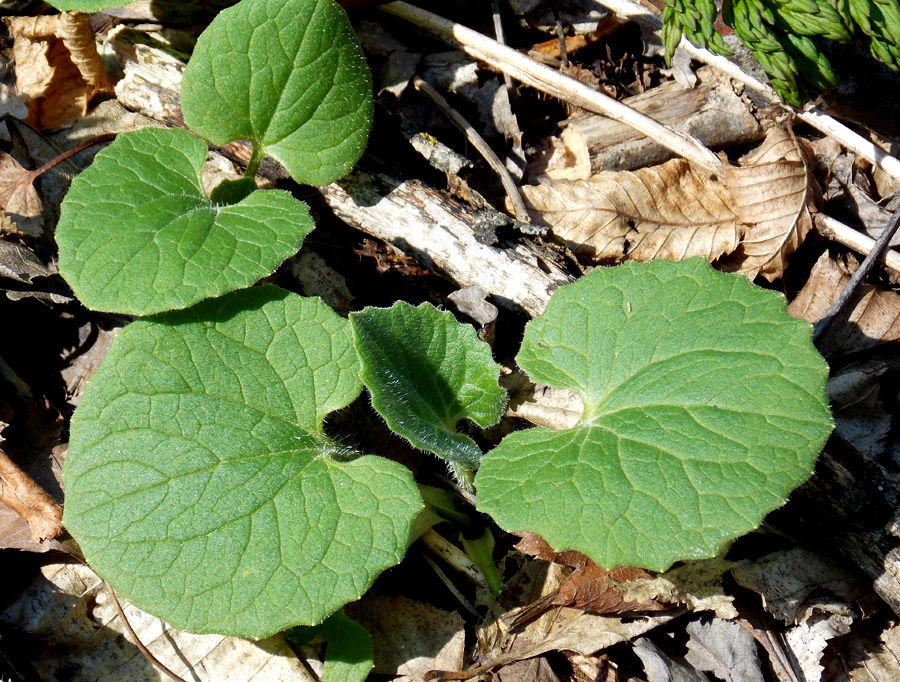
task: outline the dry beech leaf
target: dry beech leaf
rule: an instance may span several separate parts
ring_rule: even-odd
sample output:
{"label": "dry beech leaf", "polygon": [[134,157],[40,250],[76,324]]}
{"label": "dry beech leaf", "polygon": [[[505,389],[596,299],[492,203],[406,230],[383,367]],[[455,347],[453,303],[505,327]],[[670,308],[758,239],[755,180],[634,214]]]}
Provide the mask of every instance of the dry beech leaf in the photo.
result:
{"label": "dry beech leaf", "polygon": [[50,16],[28,17],[12,17],[5,19],[13,39],[13,53],[16,64],[16,83],[19,96],[23,98],[29,111],[27,123],[40,130],[58,128],[86,114],[91,100],[96,94],[112,93],[112,84],[103,67],[93,39],[89,15],[73,12]]}
{"label": "dry beech leaf", "polygon": [[[125,629],[101,580],[88,566],[73,560],[65,562],[49,560],[26,588],[0,610],[0,622],[29,636],[34,645],[27,652],[40,680],[127,680],[131,682],[162,682],[170,679],[151,664],[124,633]],[[182,632],[128,603],[120,600],[127,619],[142,642],[157,659],[183,679],[201,682],[273,682],[279,680],[312,682],[314,678],[280,635],[257,641],[219,635],[198,635]]]}
{"label": "dry beech leaf", "polygon": [[372,636],[374,659],[373,673],[398,676],[397,682],[419,680],[431,669],[458,670],[463,666],[465,644],[464,621],[457,613],[450,613],[427,604],[403,598],[384,597],[368,594],[360,600],[345,607],[346,615],[364,626]]}
{"label": "dry beech leaf", "polygon": [[[861,284],[851,301],[817,341],[817,349],[827,358],[866,350],[882,344],[894,342],[900,339],[900,294],[884,291],[876,286]],[[814,323],[819,320],[844,288],[850,277],[826,252],[817,261],[806,284],[788,308],[790,314]]]}
{"label": "dry beech leaf", "polygon": [[815,209],[816,193],[808,175],[806,165],[795,138],[790,131],[777,127],[771,129],[762,145],[742,159],[740,167],[727,166],[724,175],[725,182],[734,198],[734,204],[741,220],[747,227],[737,251],[733,255],[737,271],[752,279],[759,275],[770,281],[782,276],[787,264],[787,257],[796,250],[812,226],[810,211]]}
{"label": "dry beech leaf", "polygon": [[699,255],[712,260],[736,250],[741,234],[741,227],[729,192],[721,181],[708,173],[695,171],[684,159],[675,159],[659,165],[634,171],[603,171],[586,180],[522,187],[523,197],[535,223],[546,225],[577,254],[594,262],[614,262],[626,259],[645,261],[662,258],[676,261]]}
{"label": "dry beech leaf", "polygon": [[895,625],[881,632],[880,642],[876,643],[865,638],[858,636],[849,640],[853,665],[849,673],[850,682],[895,682],[897,671],[900,667],[900,625]]}
{"label": "dry beech leaf", "polygon": [[33,173],[25,169],[11,156],[4,152],[0,152],[0,208],[4,209],[0,221],[0,234],[14,232],[34,237],[40,237],[43,232],[43,205],[40,197],[33,185],[34,177]]}
{"label": "dry beech leaf", "polygon": [[714,611],[718,618],[728,620],[735,619],[739,615],[733,604],[734,597],[725,593],[722,583],[722,575],[730,570],[733,564],[727,560],[717,557],[710,559],[686,562],[652,579],[639,578],[615,585],[623,592],[626,599],[640,601],[653,599],[668,604],[682,604],[692,611]]}
{"label": "dry beech leaf", "polygon": [[771,281],[783,275],[788,256],[797,248],[812,227],[810,213],[818,196],[795,138],[788,130],[773,128],[761,146],[743,159],[740,167],[726,165],[722,177],[693,169],[687,161],[679,159],[635,171],[603,171],[585,180],[522,187],[522,194],[536,224],[546,225],[578,255],[597,264],[629,260],[646,261],[659,258],[678,260],[701,255],[713,261],[729,254],[727,266],[754,279],[758,274]]}
{"label": "dry beech leaf", "polygon": [[672,607],[655,600],[633,601],[625,600],[621,592],[613,586],[611,580],[620,583],[638,579],[652,579],[651,574],[637,567],[625,566],[608,571],[599,566],[582,553],[573,550],[557,553],[538,535],[529,532],[522,535],[522,539],[515,546],[519,551],[546,561],[550,561],[568,566],[574,569],[561,585],[551,603],[557,606],[567,606],[602,614],[618,614],[641,611],[655,611],[668,609]]}
{"label": "dry beech leaf", "polygon": [[13,460],[0,448],[0,501],[14,511],[28,523],[32,537],[38,543],[48,540],[53,540],[60,536],[63,530],[62,519],[62,508]]}

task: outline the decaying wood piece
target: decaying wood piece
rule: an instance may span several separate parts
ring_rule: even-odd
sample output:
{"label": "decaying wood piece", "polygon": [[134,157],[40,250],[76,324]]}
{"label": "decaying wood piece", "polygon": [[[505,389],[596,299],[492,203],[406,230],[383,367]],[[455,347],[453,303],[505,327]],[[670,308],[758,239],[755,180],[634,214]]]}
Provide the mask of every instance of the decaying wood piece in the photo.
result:
{"label": "decaying wood piece", "polygon": [[[712,149],[756,141],[763,138],[763,130],[759,122],[750,112],[747,105],[735,91],[729,78],[720,76],[712,68],[704,67],[697,71],[699,82],[694,89],[686,89],[675,81],[666,82],[643,93],[623,100],[625,104],[665,125],[692,136]],[[672,151],[623,123],[595,114],[587,114],[569,120],[563,124],[577,129],[587,145],[594,173],[604,170],[631,170],[661,163],[675,156]]]}
{"label": "decaying wood piece", "polygon": [[414,258],[424,266],[463,287],[479,285],[503,305],[535,316],[542,313],[554,289],[574,279],[553,259],[553,253],[530,241],[493,246],[479,241],[480,224],[491,216],[485,215],[416,180],[400,180],[383,171],[369,170],[364,164],[342,180],[320,189],[325,200],[337,216],[352,226],[393,245]]}

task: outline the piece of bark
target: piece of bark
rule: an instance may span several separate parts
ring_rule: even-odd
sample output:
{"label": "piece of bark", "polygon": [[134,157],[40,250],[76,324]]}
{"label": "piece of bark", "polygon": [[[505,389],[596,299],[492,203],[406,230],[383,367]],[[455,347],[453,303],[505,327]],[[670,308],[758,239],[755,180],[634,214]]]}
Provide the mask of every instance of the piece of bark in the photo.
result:
{"label": "piece of bark", "polygon": [[556,288],[573,279],[554,258],[554,253],[535,242],[525,241],[495,246],[480,242],[477,233],[481,213],[416,180],[402,180],[385,171],[364,164],[336,183],[318,189],[336,216],[355,228],[391,244],[414,258],[425,267],[462,287],[478,285],[505,307],[536,316],[542,312]]}
{"label": "piece of bark", "polygon": [[[708,147],[715,148],[756,141],[763,137],[763,130],[758,120],[751,114],[748,106],[735,91],[729,78],[717,75],[709,66],[698,70],[700,81],[695,89],[685,89],[674,80],[624,100],[626,104],[664,124],[699,139]],[[588,114],[567,121],[567,126],[576,128],[584,139],[590,153],[593,173],[603,170],[630,170],[664,162],[674,156],[671,151],[626,125],[596,114]]]}

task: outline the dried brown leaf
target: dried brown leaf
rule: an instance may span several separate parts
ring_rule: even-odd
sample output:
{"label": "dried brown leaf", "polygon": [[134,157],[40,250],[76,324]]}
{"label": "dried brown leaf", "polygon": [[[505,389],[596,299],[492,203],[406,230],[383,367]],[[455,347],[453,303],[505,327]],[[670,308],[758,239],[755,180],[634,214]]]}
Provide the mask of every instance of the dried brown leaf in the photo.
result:
{"label": "dried brown leaf", "polygon": [[56,539],[62,532],[62,509],[22,468],[0,448],[0,501],[19,515],[28,523],[33,539],[37,542]]}
{"label": "dried brown leaf", "polygon": [[772,128],[762,145],[744,158],[740,167],[729,166],[724,170],[725,182],[733,197],[735,209],[747,228],[732,260],[737,270],[752,279],[759,275],[771,281],[782,276],[787,264],[787,257],[796,250],[812,226],[810,211],[814,210],[817,196],[801,152],[792,133],[782,128]]}
{"label": "dried brown leaf", "polygon": [[[74,560],[63,562],[49,558],[30,584],[1,608],[0,621],[29,636],[34,645],[21,653],[35,667],[35,679],[84,681],[93,680],[118,680],[132,682],[167,682],[170,678],[152,666],[130,640],[109,594],[99,577],[86,565]],[[186,680],[214,680],[218,682],[272,682],[284,680],[312,682],[316,679],[298,658],[284,638],[279,635],[257,641],[211,634],[196,635],[177,630],[155,617],[120,599],[126,617],[138,637],[154,656],[177,675]]]}
{"label": "dried brown leaf", "polygon": [[619,567],[611,571],[602,568],[581,553],[573,550],[557,553],[538,535],[529,532],[522,535],[522,540],[515,545],[516,549],[528,555],[568,566],[575,569],[559,587],[557,592],[551,603],[557,606],[567,606],[602,614],[618,614],[641,611],[655,611],[669,609],[669,606],[655,600],[631,601],[625,599],[622,594],[614,585],[638,579],[651,579],[652,575],[640,568],[629,566]]}
{"label": "dried brown leaf", "polygon": [[851,650],[851,654],[855,654],[853,662],[855,664],[850,671],[850,682],[894,682],[900,666],[900,624],[886,629],[881,635],[880,642],[876,643],[858,637],[850,641],[855,650]]}
{"label": "dried brown leaf", "polygon": [[686,661],[699,671],[709,671],[715,673],[716,677],[727,682],[764,682],[755,641],[752,635],[736,622],[714,618],[709,621],[693,620],[685,627],[688,635]]}
{"label": "dried brown leaf", "polygon": [[738,584],[761,595],[766,610],[779,619],[789,624],[803,623],[825,610],[833,612],[840,609],[825,608],[820,600],[809,600],[810,595],[822,588],[842,599],[831,599],[839,606],[858,598],[865,592],[865,586],[857,575],[827,558],[799,547],[794,549],[777,551],[754,560],[744,560],[736,563],[732,569],[732,574]]}
{"label": "dried brown leaf", "polygon": [[893,421],[896,411],[898,378],[900,374],[900,360],[894,357],[877,357],[850,364],[833,373],[828,382],[828,395],[838,433],[859,451],[874,459],[880,458],[884,453],[886,442],[893,428]]}
{"label": "dried brown leaf", "polygon": [[13,53],[16,64],[16,82],[18,93],[26,102],[29,112],[27,122],[35,128],[43,130],[60,127],[87,113],[90,101],[96,94],[112,92],[112,85],[103,68],[93,37],[88,15],[77,13],[65,13],[60,15],[36,17],[12,17],[5,19],[13,39]]}
{"label": "dried brown leaf", "polygon": [[34,175],[22,167],[11,155],[0,151],[0,206],[3,210],[3,214],[0,218],[0,233],[14,232],[40,238],[43,232],[43,205],[40,197],[33,185]]}
{"label": "dried brown leaf", "polygon": [[375,673],[401,676],[401,680],[418,680],[431,669],[452,670],[462,670],[465,642],[464,621],[457,613],[450,613],[427,604],[403,598],[383,597],[369,594],[359,601],[345,606],[347,615],[365,627],[372,636]]}
{"label": "dried brown leaf", "polygon": [[[866,350],[882,344],[894,342],[900,338],[900,295],[863,283],[857,290],[850,302],[817,341],[817,348],[827,358]],[[788,308],[790,314],[814,323],[820,319],[849,281],[850,275],[826,252],[817,261],[806,284]]]}
{"label": "dried brown leaf", "polygon": [[507,390],[510,396],[508,407],[507,416],[529,420],[534,424],[560,430],[573,428],[580,420],[584,412],[584,403],[579,395],[568,389],[532,383],[524,372],[517,370],[501,375],[500,380],[501,386]]}
{"label": "dried brown leaf", "polygon": [[584,181],[522,187],[523,197],[536,223],[550,226],[557,237],[565,241],[575,253],[595,262],[613,262],[628,259],[644,261],[660,258],[678,260],[701,255],[713,261],[737,248],[742,229],[731,197],[725,185],[717,178],[707,173],[693,170],[687,160],[675,159],[657,166],[632,171],[604,171]]}

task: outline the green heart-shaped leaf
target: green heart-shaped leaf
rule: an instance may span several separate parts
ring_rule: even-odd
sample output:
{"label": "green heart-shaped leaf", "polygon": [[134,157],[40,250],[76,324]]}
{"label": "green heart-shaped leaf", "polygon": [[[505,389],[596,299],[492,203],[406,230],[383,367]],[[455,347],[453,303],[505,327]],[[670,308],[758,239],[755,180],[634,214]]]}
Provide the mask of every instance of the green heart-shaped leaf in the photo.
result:
{"label": "green heart-shaped leaf", "polygon": [[220,13],[200,37],[184,75],[181,100],[186,123],[193,130],[218,146],[238,139],[252,142],[254,149],[251,171],[262,155],[269,155],[281,162],[296,181],[316,185],[327,184],[348,172],[364,151],[372,117],[371,78],[360,47],[344,12],[333,0],[245,0]]}
{"label": "green heart-shaped leaf", "polygon": [[492,360],[489,346],[478,340],[472,327],[458,323],[449,312],[440,312],[428,303],[415,307],[401,301],[386,309],[369,308],[350,315],[356,347],[362,366],[361,376],[371,394],[373,406],[386,420],[391,430],[405,438],[414,446],[466,467],[476,468],[481,459],[481,451],[473,440],[455,430],[458,421],[466,417],[484,428],[499,421],[505,406],[505,393],[498,384],[499,368]]}
{"label": "green heart-shaped leaf", "polygon": [[407,547],[412,523],[422,504],[409,470],[387,459],[350,453],[322,435],[323,416],[349,403],[362,390],[349,325],[317,299],[305,299],[267,285],[238,292],[187,309],[139,321],[122,330],[92,380],[72,421],[70,446],[64,469],[66,492],[65,523],[93,567],[130,601],[182,629],[260,638],[297,624],[316,624],[345,603],[361,596],[381,571],[399,562]]}
{"label": "green heart-shaped leaf", "polygon": [[535,381],[578,392],[586,409],[578,426],[561,432],[538,428],[511,434],[485,456],[476,480],[479,507],[509,531],[530,530],[541,534],[557,551],[577,549],[608,569],[625,563],[662,571],[677,560],[713,556],[727,541],[756,527],[767,513],[783,504],[788,493],[808,477],[832,427],[825,390],[828,368],[811,343],[810,325],[787,315],[782,295],[756,287],[744,278],[715,272],[703,259],[675,263],[664,261],[597,269],[579,281],[556,292],[543,316],[529,323],[517,361]]}
{"label": "green heart-shaped leaf", "polygon": [[202,191],[201,172],[207,151],[205,143],[182,130],[145,129],[119,136],[72,184],[63,204],[56,235],[60,253],[59,269],[84,305],[97,310],[143,315],[179,308],[249,285],[272,273],[281,262],[298,250],[305,235],[314,228],[307,206],[282,190],[254,191],[234,205],[217,205]]}

